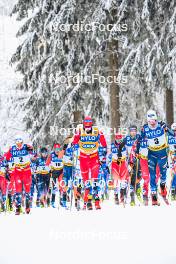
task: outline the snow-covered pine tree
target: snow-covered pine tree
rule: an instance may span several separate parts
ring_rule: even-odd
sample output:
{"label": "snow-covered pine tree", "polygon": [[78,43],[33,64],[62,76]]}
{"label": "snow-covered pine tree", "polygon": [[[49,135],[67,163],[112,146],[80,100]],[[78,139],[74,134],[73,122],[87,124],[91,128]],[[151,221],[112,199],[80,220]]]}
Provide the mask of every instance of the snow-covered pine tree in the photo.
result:
{"label": "snow-covered pine tree", "polygon": [[[26,128],[31,131],[33,138],[38,142],[47,144],[61,138],[61,135],[50,135],[50,126],[69,127],[73,121],[74,111],[80,111],[84,114],[91,114],[98,124],[109,124],[109,84],[96,81],[88,84],[85,80],[75,83],[73,76],[91,76],[95,74],[107,77],[111,71],[109,57],[112,52],[118,57],[119,79],[125,75],[129,78],[125,86],[120,84],[120,99],[122,116],[121,120],[123,125],[128,125],[131,121],[141,123],[144,113],[148,107],[153,107],[156,91],[161,92],[165,88],[165,84],[170,85],[172,78],[169,70],[174,67],[172,55],[174,55],[174,37],[175,1],[154,2],[149,0],[140,1],[134,0],[102,1],[91,1],[71,0],[63,1],[49,0],[23,1],[19,0],[12,12],[17,14],[17,20],[26,19],[16,36],[24,36],[25,40],[18,48],[11,61],[17,65],[17,69],[24,75],[23,81],[18,88],[31,94],[27,101],[22,103],[21,108],[25,113]],[[70,24],[79,24],[83,25],[97,23],[107,26],[109,24],[113,25],[110,31],[104,31],[97,27],[92,31],[80,30],[76,31]],[[114,29],[123,23],[127,23],[128,32],[121,32]],[[118,41],[118,50],[110,49],[112,41]],[[62,24],[69,27],[64,31],[59,28]],[[66,83],[61,82],[61,77],[66,76]]]}
{"label": "snow-covered pine tree", "polygon": [[[175,49],[176,39],[175,35],[176,9],[176,1],[155,1],[147,0],[139,1],[133,0],[135,1],[128,1],[126,12],[130,22],[127,34],[127,41],[121,61],[121,73],[128,75],[132,88],[129,84],[126,89],[129,89],[129,94],[124,91],[124,96],[126,99],[127,109],[130,109],[130,101],[128,100],[130,93],[133,98],[136,98],[132,104],[132,109],[137,109],[136,113],[140,113],[136,117],[140,122],[144,115],[144,110],[150,107],[158,109],[158,104],[163,104],[163,99],[161,93],[163,96],[166,89],[172,89],[173,73],[175,70]],[[129,117],[131,120],[131,115],[129,116],[123,116],[125,123],[130,122]],[[144,105],[143,109],[141,109],[141,105]],[[162,106],[162,111],[166,110]]]}
{"label": "snow-covered pine tree", "polygon": [[[105,77],[109,75],[109,57],[108,42],[112,40],[111,32],[107,31],[102,31],[97,27],[92,31],[84,31],[86,30],[75,31],[72,27],[65,31],[59,30],[61,24],[67,25],[80,23],[84,26],[89,23],[97,23],[105,25],[117,19],[111,16],[111,12],[105,4],[105,2],[97,1],[51,1],[28,1],[27,5],[21,0],[14,8],[13,13],[17,13],[17,18],[20,19],[29,16],[25,23],[16,35],[21,36],[25,34],[25,41],[20,45],[12,58],[12,62],[17,64],[17,70],[21,72],[24,76],[23,82],[19,85],[19,89],[27,91],[30,95],[27,102],[22,104],[22,108],[26,113],[25,121],[28,130],[30,130],[33,136],[40,144],[44,142],[46,144],[57,139],[59,135],[54,136],[50,135],[50,126],[67,127],[71,125],[73,118],[73,113],[75,110],[81,110],[83,114],[92,114],[98,123],[107,124],[109,116],[108,111],[109,102],[108,97],[108,83],[100,83],[96,80],[92,83],[88,83],[84,80],[79,83],[75,83],[71,77],[65,83],[61,83],[60,76],[89,76],[90,77],[95,74]],[[117,8],[114,4],[112,9]]]}

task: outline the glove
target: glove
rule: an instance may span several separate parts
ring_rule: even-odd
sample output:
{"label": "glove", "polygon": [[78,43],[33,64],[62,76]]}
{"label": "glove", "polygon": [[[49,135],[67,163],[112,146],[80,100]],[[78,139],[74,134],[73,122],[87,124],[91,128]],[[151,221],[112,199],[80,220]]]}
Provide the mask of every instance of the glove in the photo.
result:
{"label": "glove", "polygon": [[68,145],[69,144],[64,144],[63,149],[64,150],[66,150]]}
{"label": "glove", "polygon": [[6,180],[10,181],[10,175],[8,171],[6,171],[5,176]]}
{"label": "glove", "polygon": [[28,150],[26,151],[32,152],[33,151],[33,147],[29,145],[27,145],[26,149]]}
{"label": "glove", "polygon": [[167,127],[165,121],[164,123],[162,120],[160,124],[163,129],[166,129]]}

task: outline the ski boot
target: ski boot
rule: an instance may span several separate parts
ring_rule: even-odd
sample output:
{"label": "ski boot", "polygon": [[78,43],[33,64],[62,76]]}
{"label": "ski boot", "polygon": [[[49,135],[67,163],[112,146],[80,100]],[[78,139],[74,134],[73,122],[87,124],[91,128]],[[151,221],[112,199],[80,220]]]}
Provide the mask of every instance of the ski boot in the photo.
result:
{"label": "ski boot", "polygon": [[26,199],[26,206],[25,210],[26,214],[29,214],[30,212],[30,200],[28,199]]}
{"label": "ski boot", "polygon": [[131,200],[130,204],[131,206],[135,206],[135,196],[134,192],[131,192],[130,194]]}
{"label": "ski boot", "polygon": [[87,209],[90,210],[92,210],[93,209],[92,204],[92,199],[88,199],[87,205]]}
{"label": "ski boot", "polygon": [[39,209],[40,205],[40,200],[38,198],[36,201],[36,207],[38,207]]}
{"label": "ski boot", "polygon": [[95,198],[95,209],[97,210],[101,209],[100,202],[100,198],[99,200],[98,194]]}
{"label": "ski boot", "polygon": [[1,205],[1,212],[5,212],[5,204],[4,201]]}
{"label": "ski boot", "polygon": [[51,198],[47,197],[47,207],[50,207],[50,199]]}
{"label": "ski boot", "polygon": [[120,203],[124,203],[123,204],[125,203],[126,192],[126,188],[121,188],[120,193]]}
{"label": "ski boot", "polygon": [[10,194],[8,194],[8,209],[11,213],[13,210],[13,206],[12,195]]}
{"label": "ski boot", "polygon": [[116,206],[117,205],[119,205],[119,202],[118,193],[115,193],[114,196]]}
{"label": "ski boot", "polygon": [[15,215],[20,215],[22,211],[21,206],[17,206],[16,209]]}
{"label": "ski boot", "polygon": [[146,206],[148,206],[148,195],[143,195],[143,204]]}
{"label": "ski boot", "polygon": [[87,202],[84,202],[83,210],[86,210],[87,206]]}
{"label": "ski boot", "polygon": [[40,202],[40,207],[43,208],[45,207],[44,199],[41,199]]}
{"label": "ski boot", "polygon": [[75,207],[79,212],[80,208],[80,200],[81,199],[77,198],[75,200]]}
{"label": "ski boot", "polygon": [[56,202],[51,202],[51,204],[52,208],[56,208],[55,203]]}
{"label": "ski boot", "polygon": [[165,184],[166,183],[161,183],[160,186],[160,193],[163,198],[166,198],[167,194],[167,190]]}
{"label": "ski boot", "polygon": [[158,205],[159,206],[160,205],[158,201],[157,194],[156,193],[152,193],[152,205],[154,206]]}
{"label": "ski boot", "polygon": [[100,202],[100,200],[96,200],[95,202],[95,206],[96,210],[97,210],[101,209]]}
{"label": "ski boot", "polygon": [[176,200],[175,189],[172,189],[171,192],[171,201],[175,201]]}

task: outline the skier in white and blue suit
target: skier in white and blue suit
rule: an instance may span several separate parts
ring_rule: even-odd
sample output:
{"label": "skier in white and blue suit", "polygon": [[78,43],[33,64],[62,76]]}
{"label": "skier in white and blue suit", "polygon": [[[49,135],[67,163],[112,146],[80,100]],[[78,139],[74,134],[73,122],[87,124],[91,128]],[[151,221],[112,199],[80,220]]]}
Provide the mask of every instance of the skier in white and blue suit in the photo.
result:
{"label": "skier in white and blue suit", "polygon": [[[166,184],[168,157],[168,143],[167,141],[168,135],[174,135],[173,131],[162,121],[158,121],[158,118],[156,112],[150,109],[147,113],[147,124],[146,124],[142,127],[141,134],[139,140],[140,144],[141,143],[143,139],[147,139],[148,145],[148,160],[150,176],[150,185],[152,196],[152,204],[157,206],[158,202],[157,193],[156,174],[156,170],[157,164],[159,167],[161,176],[160,180],[160,184],[161,194],[165,199],[167,194]],[[137,149],[139,149],[139,143]]]}

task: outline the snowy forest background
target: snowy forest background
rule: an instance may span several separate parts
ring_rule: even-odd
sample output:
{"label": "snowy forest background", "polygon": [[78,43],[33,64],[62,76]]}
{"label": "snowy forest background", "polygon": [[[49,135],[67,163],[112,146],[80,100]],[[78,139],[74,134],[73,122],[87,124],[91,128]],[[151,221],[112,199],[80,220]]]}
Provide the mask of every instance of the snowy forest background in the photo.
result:
{"label": "snowy forest background", "polygon": [[[140,126],[145,120],[146,111],[151,108],[156,110],[161,118],[165,120],[170,124],[176,119],[176,105],[174,84],[176,80],[175,70],[176,56],[176,0],[94,0],[16,0],[0,0],[0,120],[1,146],[6,146],[12,143],[14,135],[19,132],[30,138],[35,144],[50,144],[56,141],[63,141],[62,135],[51,135],[49,128],[55,126],[65,128],[74,126],[81,121],[84,115],[90,114],[98,125],[113,127],[128,127],[132,122]],[[113,83],[100,83],[96,81],[91,84],[85,82],[75,83],[71,77],[65,83],[61,83],[61,76],[76,76],[78,75],[89,76],[96,74],[103,76],[116,75],[119,79],[119,84]],[[81,23],[83,27],[87,24],[93,24],[94,22],[105,25],[112,24],[110,30],[102,31],[97,28],[92,31],[75,31],[72,27],[65,31],[60,30],[60,25]],[[127,30],[120,30],[125,23]],[[125,78],[126,84],[122,83]]]}

